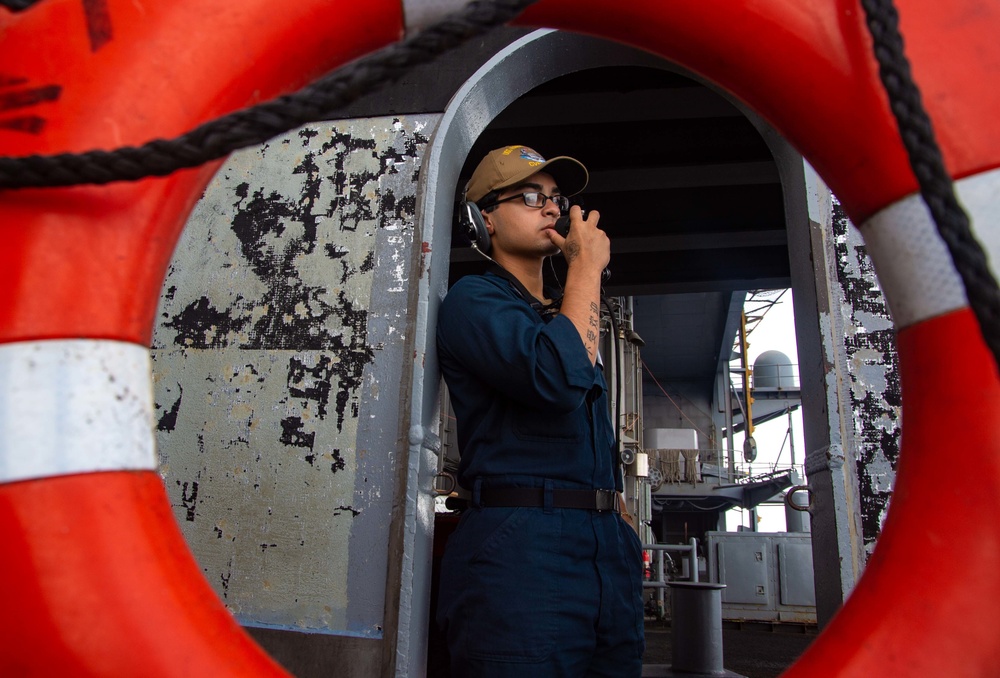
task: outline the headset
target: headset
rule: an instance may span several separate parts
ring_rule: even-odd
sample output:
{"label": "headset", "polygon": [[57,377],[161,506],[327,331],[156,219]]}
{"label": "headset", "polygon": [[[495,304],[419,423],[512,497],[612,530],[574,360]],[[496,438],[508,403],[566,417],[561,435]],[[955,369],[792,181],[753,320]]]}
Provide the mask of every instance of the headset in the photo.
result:
{"label": "headset", "polygon": [[475,202],[469,201],[464,201],[459,204],[459,224],[469,239],[472,246],[482,254],[488,255],[491,248],[491,238],[486,226],[481,210]]}
{"label": "headset", "polygon": [[[472,247],[484,255],[489,255],[491,247],[491,237],[485,223],[481,209],[474,201],[462,201],[459,205],[459,224],[471,242]],[[564,238],[568,236],[570,225],[570,216],[560,216],[555,222],[555,230]]]}

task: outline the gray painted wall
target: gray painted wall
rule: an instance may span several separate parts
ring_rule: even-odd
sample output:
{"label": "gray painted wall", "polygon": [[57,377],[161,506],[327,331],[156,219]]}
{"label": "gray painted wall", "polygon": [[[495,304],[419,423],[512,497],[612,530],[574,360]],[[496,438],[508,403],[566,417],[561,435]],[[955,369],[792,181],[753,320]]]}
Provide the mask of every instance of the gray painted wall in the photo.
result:
{"label": "gray painted wall", "polygon": [[241,624],[375,638],[383,636],[391,525],[400,465],[406,454],[405,387],[398,375],[408,374],[413,348],[410,281],[416,277],[412,247],[418,170],[430,130],[439,116],[423,115],[312,124],[231,157],[220,170],[195,209],[179,243],[164,284],[153,345],[154,375],[161,471],[179,523],[209,582]]}

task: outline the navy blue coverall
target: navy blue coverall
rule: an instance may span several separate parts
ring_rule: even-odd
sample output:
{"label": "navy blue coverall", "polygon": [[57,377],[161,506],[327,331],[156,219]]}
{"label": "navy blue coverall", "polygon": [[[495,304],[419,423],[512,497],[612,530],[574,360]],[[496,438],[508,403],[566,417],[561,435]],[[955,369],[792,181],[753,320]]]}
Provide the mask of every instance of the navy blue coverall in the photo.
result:
{"label": "navy blue coverall", "polygon": [[[550,507],[551,489],[622,489],[614,469],[614,439],[602,369],[591,364],[576,327],[560,314],[543,318],[507,279],[491,274],[462,278],[450,291],[440,309],[437,338],[440,363],[455,413],[460,452],[459,483],[472,493],[472,501],[447,545],[442,567],[437,621],[448,637],[453,678],[529,677],[640,676],[644,645],[640,541],[616,512]],[[483,488],[544,487],[545,506],[490,507],[479,504]]]}

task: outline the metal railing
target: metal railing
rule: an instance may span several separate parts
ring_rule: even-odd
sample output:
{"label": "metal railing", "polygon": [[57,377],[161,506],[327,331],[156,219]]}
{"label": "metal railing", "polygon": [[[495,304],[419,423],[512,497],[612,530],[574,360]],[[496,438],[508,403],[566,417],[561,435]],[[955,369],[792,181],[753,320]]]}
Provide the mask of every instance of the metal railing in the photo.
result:
{"label": "metal railing", "polygon": [[686,554],[689,567],[688,580],[696,583],[699,582],[699,574],[697,550],[698,540],[692,537],[687,544],[642,544],[642,550],[653,552],[653,579],[643,582],[643,589],[656,589],[658,608],[661,615],[665,609],[665,591],[668,586],[666,575],[666,569],[664,565],[667,551],[678,552]]}
{"label": "metal railing", "polygon": [[[773,365],[760,365],[753,370],[751,376],[751,389],[766,391],[796,390],[800,388],[799,366],[795,364],[775,364]],[[745,375],[743,369],[731,366],[730,377],[732,387],[738,391],[743,389]]]}

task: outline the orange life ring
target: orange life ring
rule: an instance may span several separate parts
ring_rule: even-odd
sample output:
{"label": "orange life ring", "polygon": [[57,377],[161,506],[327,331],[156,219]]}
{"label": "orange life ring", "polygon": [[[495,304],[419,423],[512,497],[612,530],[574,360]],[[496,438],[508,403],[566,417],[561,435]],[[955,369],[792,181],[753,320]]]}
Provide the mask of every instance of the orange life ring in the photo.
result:
{"label": "orange life ring", "polygon": [[[98,187],[0,192],[0,487],[0,530],[5,544],[0,576],[12,585],[0,626],[0,675],[215,676],[286,675],[238,626],[201,574],[178,529],[157,466],[152,437],[153,408],[148,350],[159,292],[175,243],[191,209],[218,163],[166,177]],[[401,38],[404,22],[399,0],[318,0],[285,4],[220,0],[139,3],[128,0],[46,0],[19,14],[0,9],[0,94],[0,146],[6,156],[107,149],[175,136],[209,119],[298,88],[323,72]]]}
{"label": "orange life ring", "polygon": [[[987,622],[999,593],[1000,535],[990,511],[1000,488],[995,420],[1000,409],[1000,381],[949,263],[914,198],[916,187],[881,88],[860,9],[854,1],[665,3],[660,0],[540,0],[518,22],[590,33],[653,51],[712,80],[749,104],[795,145],[828,183],[865,236],[897,322],[906,426],[893,503],[875,554],[849,602],[788,675],[991,675],[1000,659],[1000,637]],[[80,449],[32,428],[27,438],[0,439],[0,470],[30,451],[53,459],[0,474],[0,524],[7,548],[0,569],[7,582],[24,582],[11,593],[0,630],[0,671],[18,673],[32,669],[58,673],[247,675],[280,670],[242,636],[201,578],[175,527],[145,442],[122,438],[140,434],[150,406],[139,396],[117,410],[119,429],[93,432]],[[399,0],[317,0],[283,5],[215,0],[171,2],[48,0],[19,15],[0,10],[2,84],[35,91],[37,105],[29,112],[0,111],[0,146],[8,156],[108,148],[176,135],[236,107],[285,91],[344,61],[398,39],[404,24]],[[0,379],[0,418],[25,415],[41,425],[51,413],[33,411],[25,395],[59,398],[114,371],[136,393],[143,391],[143,359],[163,274],[178,233],[213,166],[125,185],[0,192],[0,373],[39,367],[26,389]],[[998,194],[1000,90],[989,86],[1000,69],[1000,6],[983,0],[898,0],[907,49],[949,170],[966,193]],[[940,457],[952,450],[980,451],[964,457],[971,484],[943,486],[936,471]],[[996,204],[987,196],[972,213],[979,230],[996,229]],[[909,263],[898,267],[896,248],[916,242]],[[935,285],[914,257],[927,257],[942,284]],[[954,570],[955,552],[962,555],[961,577]],[[96,21],[80,5],[106,13]],[[99,396],[120,403],[121,390]],[[110,442],[111,458],[97,459]],[[939,421],[971,422],[946,428]]]}

